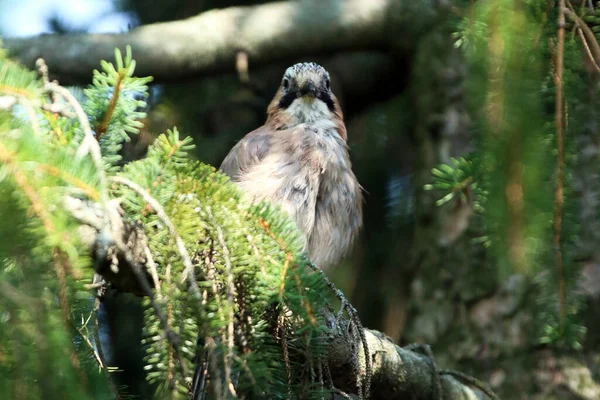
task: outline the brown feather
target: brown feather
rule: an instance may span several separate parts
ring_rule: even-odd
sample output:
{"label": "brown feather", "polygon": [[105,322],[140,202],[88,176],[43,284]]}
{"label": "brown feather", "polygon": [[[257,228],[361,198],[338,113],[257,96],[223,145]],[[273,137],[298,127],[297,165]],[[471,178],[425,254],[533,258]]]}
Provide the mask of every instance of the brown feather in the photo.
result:
{"label": "brown feather", "polygon": [[[356,239],[362,223],[362,190],[352,170],[346,141],[347,135],[342,112],[335,96],[329,94],[334,104],[332,113],[314,108],[317,117],[307,122],[299,120],[280,106],[280,100],[285,92],[281,86],[267,110],[267,121],[264,125],[248,134],[234,146],[219,168],[242,188],[252,201],[266,200],[278,205],[292,216],[305,239],[305,247],[312,261],[323,267],[332,265],[348,252]],[[311,106],[307,105],[307,112],[311,112]],[[304,107],[303,102],[297,107]]]}

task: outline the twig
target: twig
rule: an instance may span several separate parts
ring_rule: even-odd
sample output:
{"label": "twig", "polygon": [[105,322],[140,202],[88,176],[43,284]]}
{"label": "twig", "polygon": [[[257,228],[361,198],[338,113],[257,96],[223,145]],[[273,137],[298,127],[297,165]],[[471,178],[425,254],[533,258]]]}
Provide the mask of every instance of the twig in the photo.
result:
{"label": "twig", "polygon": [[478,389],[487,395],[490,399],[495,400],[501,400],[486,384],[475,378],[461,372],[449,370],[442,370],[438,372],[441,375],[449,375],[458,378],[458,379],[466,382],[472,386]]}
{"label": "twig", "polygon": [[54,82],[50,82],[45,87],[48,91],[60,94],[73,108],[76,114],[77,118],[84,133],[84,138],[77,152],[76,158],[81,159],[85,154],[89,153],[92,157],[96,168],[99,172],[99,177],[101,189],[105,193],[106,185],[106,179],[103,173],[99,171],[104,171],[101,151],[90,125],[88,118],[80,104],[70,91]]}
{"label": "twig", "polygon": [[[31,204],[31,206],[37,216],[41,221],[44,228],[49,235],[55,233],[55,227],[48,211],[44,208],[43,203],[34,188],[29,182],[25,174],[18,167],[15,161],[10,153],[0,141],[0,161],[11,167],[12,176],[17,184],[25,194]],[[59,297],[62,310],[65,315],[64,317],[68,319],[68,304],[66,297],[65,269],[57,251],[53,253],[55,271],[57,275],[59,286]]]}
{"label": "twig", "polygon": [[290,262],[292,258],[291,254],[287,253],[281,274],[280,281],[279,293],[278,294],[280,300],[281,298],[282,301],[285,288],[285,278],[287,274],[288,269],[289,269]]}
{"label": "twig", "polygon": [[94,347],[92,343],[89,339],[86,333],[84,333],[82,328],[77,328],[78,331],[83,339],[90,349],[100,368],[104,370],[106,366],[97,351]]}
{"label": "twig", "polygon": [[[87,116],[76,98],[66,89],[54,82],[50,82],[44,86],[48,91],[57,93],[63,97],[73,108],[76,114],[81,127],[84,133],[84,137],[76,154],[76,159],[80,159],[84,156],[89,153],[94,163],[97,172],[98,184],[100,191],[100,201],[104,211],[108,202],[108,196],[106,176],[105,176],[101,150],[98,143],[94,138]],[[103,219],[105,227],[109,225],[108,217],[107,213],[103,213]]]}
{"label": "twig", "polygon": [[[84,139],[94,139],[94,134],[89,123],[87,116],[79,103],[69,90],[61,86],[54,82],[50,82],[45,87],[48,91],[57,93],[63,97],[73,108],[79,121],[84,134]],[[102,161],[100,147],[94,146],[94,148],[86,149],[91,151],[92,156],[95,162],[97,162],[100,167],[102,166]],[[97,150],[93,149],[97,147]]]}
{"label": "twig", "polygon": [[[600,45],[596,39],[594,32],[590,28],[574,11],[570,2],[568,3],[571,8],[572,9],[564,8],[565,2],[561,0],[562,7],[559,11],[559,31],[561,26],[563,27],[563,41],[564,39],[564,26],[565,24],[564,17],[567,16],[581,29],[585,37],[587,42],[590,46],[590,50],[593,55],[595,60],[600,60]],[[562,25],[560,23],[560,18],[564,19]]]}
{"label": "twig", "polygon": [[352,397],[346,393],[342,391],[339,389],[335,388],[331,388],[332,391],[336,394],[337,394],[345,399],[353,400],[352,399]]}
{"label": "twig", "polygon": [[577,32],[581,40],[589,60],[590,60],[596,71],[596,72],[600,72],[600,68],[597,63],[592,54],[588,44],[583,34],[582,30],[578,26],[577,31]]}
{"label": "twig", "polygon": [[49,77],[49,70],[47,65],[44,59],[39,57],[36,61],[36,67],[37,67],[41,77],[42,83],[45,85],[49,83],[50,82]]}
{"label": "twig", "polygon": [[100,288],[106,284],[106,283],[103,279],[102,281],[94,283],[89,284],[85,284],[84,287],[85,289],[90,290],[96,289]]}
{"label": "twig", "polygon": [[[53,91],[50,94],[51,103],[42,104],[42,109],[50,112],[56,114],[60,114],[68,118],[76,118],[76,115],[71,113],[67,110],[67,104],[60,104],[57,102]],[[43,58],[36,59],[36,66],[41,77],[42,82],[45,86],[50,83],[49,76],[49,71],[48,67]],[[56,81],[54,83],[58,84]]]}
{"label": "twig", "polygon": [[249,244],[252,248],[254,250],[254,254],[256,257],[258,264],[259,262],[261,274],[266,278],[267,274],[265,267],[264,260],[265,256],[261,253],[256,244],[252,235],[248,234],[246,238],[247,238]]}
{"label": "twig", "polygon": [[158,276],[158,272],[150,249],[148,245],[144,240],[143,246],[144,254],[146,258],[146,263],[147,265],[153,280],[155,290],[159,296],[162,296],[160,284],[160,280]]}
{"label": "twig", "polygon": [[72,119],[77,117],[77,115],[69,111],[67,105],[63,104],[55,103],[46,103],[42,105],[42,109],[49,112],[53,114],[59,114],[67,118],[68,118]]}
{"label": "twig", "polygon": [[54,225],[47,210],[43,206],[42,202],[34,188],[29,183],[26,176],[17,165],[12,153],[0,142],[0,161],[9,166],[12,170],[12,175],[17,185],[21,188],[31,204],[32,209],[41,221],[45,229],[49,233],[55,233]]}
{"label": "twig", "polygon": [[248,56],[247,52],[243,51],[236,52],[236,70],[238,74],[239,80],[243,83],[248,83],[250,79],[249,80],[248,63]]}

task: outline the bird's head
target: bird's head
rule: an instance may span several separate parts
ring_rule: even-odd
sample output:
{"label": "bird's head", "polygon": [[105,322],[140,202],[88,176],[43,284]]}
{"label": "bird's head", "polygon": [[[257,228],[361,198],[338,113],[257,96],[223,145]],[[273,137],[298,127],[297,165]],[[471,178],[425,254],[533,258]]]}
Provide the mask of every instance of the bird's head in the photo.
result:
{"label": "bird's head", "polygon": [[331,82],[329,73],[321,66],[312,62],[294,64],[286,70],[282,79],[281,84],[268,110],[269,119],[278,119],[284,121],[291,125],[314,122],[321,120],[332,120],[336,119],[342,120],[342,114],[336,98],[331,90]]}

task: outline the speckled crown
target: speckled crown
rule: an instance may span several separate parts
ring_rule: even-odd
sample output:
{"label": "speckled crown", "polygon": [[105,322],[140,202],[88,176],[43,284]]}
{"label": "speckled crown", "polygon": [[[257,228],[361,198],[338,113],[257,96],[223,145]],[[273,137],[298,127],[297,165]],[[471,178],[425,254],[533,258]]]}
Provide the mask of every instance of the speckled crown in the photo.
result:
{"label": "speckled crown", "polygon": [[284,78],[291,78],[295,76],[304,75],[307,73],[312,73],[324,76],[328,79],[330,78],[329,73],[321,66],[313,62],[305,62],[303,63],[298,63],[290,67],[286,70],[284,74]]}

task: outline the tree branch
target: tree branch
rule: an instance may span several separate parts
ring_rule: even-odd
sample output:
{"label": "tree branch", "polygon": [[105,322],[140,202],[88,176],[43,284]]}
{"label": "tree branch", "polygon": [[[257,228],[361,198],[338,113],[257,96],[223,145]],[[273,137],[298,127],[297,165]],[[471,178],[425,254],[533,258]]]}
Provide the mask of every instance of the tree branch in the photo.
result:
{"label": "tree branch", "polygon": [[[372,373],[371,398],[381,400],[391,400],[409,398],[415,400],[456,400],[477,399],[484,400],[497,398],[489,389],[469,386],[454,378],[452,374],[447,371],[438,371],[432,358],[398,346],[389,338],[380,332],[364,328],[365,335],[373,362]],[[337,388],[347,393],[354,393],[355,388],[354,375],[350,361],[353,353],[353,346],[363,346],[351,341],[346,330],[347,326],[342,323],[337,329],[328,351],[328,365]],[[441,382],[441,394],[436,392],[436,382],[439,378]],[[482,386],[477,380],[470,378],[470,382]],[[360,359],[362,365],[365,359]],[[359,348],[359,354],[363,353]],[[364,366],[360,369],[364,372]],[[489,394],[484,393],[485,389]]]}
{"label": "tree branch", "polygon": [[[453,377],[461,375],[439,370],[432,357],[399,347],[389,338],[378,331],[363,329],[364,336],[371,359],[371,398],[382,400],[404,398],[431,400],[495,399],[478,388],[468,386],[474,383],[481,386],[475,379],[471,378],[463,383]],[[146,245],[145,239],[135,226],[130,226],[120,218],[119,205],[115,202],[109,203],[110,236],[114,240],[106,239],[107,232],[103,227],[102,208],[95,203],[67,197],[64,204],[66,210],[82,223],[79,232],[83,240],[97,260],[96,271],[104,275],[105,280],[120,291],[133,293],[139,296],[146,294],[147,290],[141,288],[134,269],[145,261],[143,252]],[[334,323],[333,334],[328,339],[327,365],[336,388],[346,393],[357,393],[357,379],[364,380],[367,368],[361,335],[351,335],[350,330],[351,321],[349,317]],[[353,362],[354,355],[359,353],[360,373],[357,377]],[[126,244],[125,248],[116,248],[114,239],[120,235],[120,239],[116,240]],[[437,395],[441,385],[441,398]],[[113,268],[112,262],[118,264],[117,268]],[[146,279],[151,282],[149,275]]]}
{"label": "tree branch", "polygon": [[43,35],[34,37],[5,39],[4,44],[10,55],[32,69],[40,56],[47,62],[53,79],[58,78],[62,84],[87,83],[92,75],[91,71],[103,60],[112,59],[115,47],[124,50],[126,45],[131,45],[137,61],[137,73],[141,76],[152,75],[156,81],[169,81],[216,72],[235,72],[236,53],[243,51],[247,54],[251,66],[307,55],[326,54],[339,51],[388,49],[413,50],[421,32],[434,24],[439,14],[439,0],[423,0],[416,2],[409,0],[305,0],[268,3],[262,5],[211,10],[185,20],[145,25],[124,34],[97,34]]}

